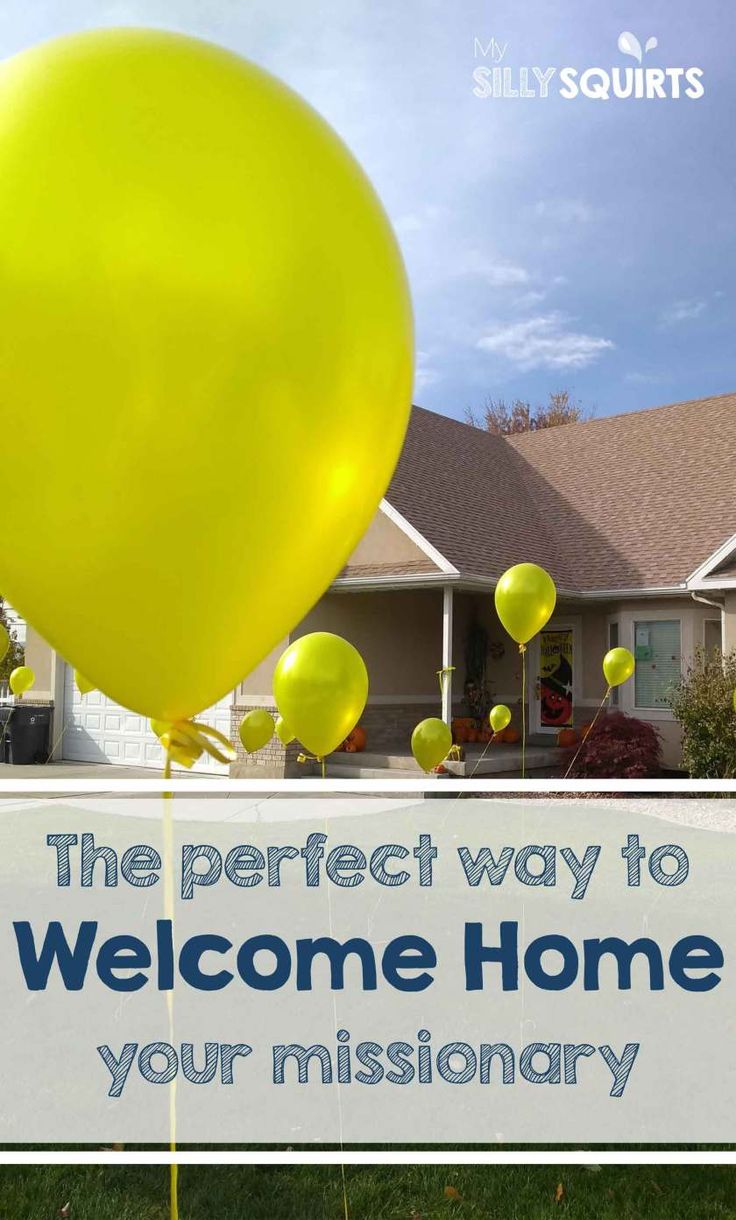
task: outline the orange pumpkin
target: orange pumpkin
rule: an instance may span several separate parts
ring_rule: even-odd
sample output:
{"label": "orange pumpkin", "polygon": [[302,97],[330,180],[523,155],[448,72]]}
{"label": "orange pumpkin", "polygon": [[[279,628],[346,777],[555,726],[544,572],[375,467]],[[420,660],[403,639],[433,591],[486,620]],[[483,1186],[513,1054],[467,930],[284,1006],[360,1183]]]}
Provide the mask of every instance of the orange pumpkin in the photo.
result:
{"label": "orange pumpkin", "polygon": [[360,726],[356,726],[348,737],[348,741],[353,747],[355,752],[363,752],[367,744],[367,736],[365,730]]}
{"label": "orange pumpkin", "polygon": [[453,734],[453,739],[455,743],[461,744],[467,741],[468,730],[466,726],[460,722],[456,722]]}
{"label": "orange pumpkin", "polygon": [[503,731],[503,741],[507,744],[516,744],[520,739],[520,734],[518,730],[510,726]]}
{"label": "orange pumpkin", "polygon": [[356,746],[353,742],[348,739],[345,743],[344,748],[345,752],[353,753],[358,752]]}
{"label": "orange pumpkin", "polygon": [[574,728],[562,728],[557,735],[557,745],[563,748],[569,748],[575,745],[578,739]]}

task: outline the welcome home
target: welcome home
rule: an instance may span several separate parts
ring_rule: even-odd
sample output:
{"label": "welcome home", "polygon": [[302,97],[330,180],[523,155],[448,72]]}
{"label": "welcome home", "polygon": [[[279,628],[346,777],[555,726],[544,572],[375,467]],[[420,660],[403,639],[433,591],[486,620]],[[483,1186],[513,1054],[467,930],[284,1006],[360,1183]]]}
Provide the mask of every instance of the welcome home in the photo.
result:
{"label": "welcome home", "polygon": [[[93,964],[98,981],[113,992],[134,992],[151,985],[162,991],[173,990],[176,978],[198,991],[217,992],[238,981],[257,991],[275,991],[290,985],[298,992],[313,990],[315,963],[321,985],[327,964],[330,990],[339,991],[346,987],[346,968],[349,962],[351,983],[364,991],[375,991],[380,984],[407,993],[422,992],[434,983],[438,959],[434,946],[424,937],[411,933],[396,936],[377,952],[366,938],[355,936],[341,942],[330,935],[296,939],[293,945],[273,933],[257,933],[236,944],[216,931],[189,936],[176,952],[172,920],[158,920],[152,944],[127,932],[97,942],[98,921],[82,921],[70,937],[60,921],[50,921],[38,942],[30,921],[14,922],[19,961],[28,991],[45,991],[53,970],[57,970],[67,991],[81,991]],[[520,944],[518,921],[501,921],[495,934],[486,934],[481,922],[465,922],[461,949],[466,991],[516,991],[524,980],[543,991],[563,991],[577,985],[585,991],[599,991],[603,977],[608,988],[631,990],[636,966],[638,987],[660,992],[669,983],[690,993],[708,992],[720,984],[724,957],[720,945],[700,933],[679,938],[667,953],[653,938],[641,936],[629,941],[616,935],[583,939],[581,946],[555,931]]]}

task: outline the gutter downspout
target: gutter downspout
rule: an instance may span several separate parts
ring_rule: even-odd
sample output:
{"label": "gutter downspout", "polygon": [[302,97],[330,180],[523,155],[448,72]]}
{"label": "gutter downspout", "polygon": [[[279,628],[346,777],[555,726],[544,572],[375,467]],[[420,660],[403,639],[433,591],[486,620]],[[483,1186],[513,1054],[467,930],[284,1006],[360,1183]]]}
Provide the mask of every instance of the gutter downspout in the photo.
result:
{"label": "gutter downspout", "polygon": [[700,603],[720,610],[721,628],[721,647],[722,655],[725,659],[725,602],[715,601],[691,591],[691,598],[695,601]]}

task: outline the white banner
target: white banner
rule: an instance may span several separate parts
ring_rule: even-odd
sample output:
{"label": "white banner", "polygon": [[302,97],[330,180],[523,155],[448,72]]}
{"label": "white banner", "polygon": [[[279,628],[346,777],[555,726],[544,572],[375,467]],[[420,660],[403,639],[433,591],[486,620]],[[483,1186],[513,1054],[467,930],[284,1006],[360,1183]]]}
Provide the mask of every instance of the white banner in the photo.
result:
{"label": "white banner", "polygon": [[[714,800],[411,800],[356,797],[137,798],[113,796],[0,802],[0,957],[4,1062],[0,1131],[1,1142],[166,1142],[174,1112],[176,1139],[185,1142],[718,1142],[731,1138],[736,1085],[733,884],[736,865],[736,801]],[[172,835],[164,834],[165,809],[173,813]]]}

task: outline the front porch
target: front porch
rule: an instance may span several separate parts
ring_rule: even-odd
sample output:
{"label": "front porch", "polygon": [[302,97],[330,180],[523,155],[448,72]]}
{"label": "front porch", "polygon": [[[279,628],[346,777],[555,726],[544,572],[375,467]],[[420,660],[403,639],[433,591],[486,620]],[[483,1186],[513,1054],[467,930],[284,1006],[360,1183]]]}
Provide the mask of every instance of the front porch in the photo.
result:
{"label": "front porch", "polygon": [[[358,754],[333,754],[327,761],[327,777],[356,779],[415,778],[423,774],[410,751],[398,750],[392,753],[366,752]],[[446,770],[453,776],[465,778],[479,778],[485,776],[505,775],[508,779],[520,777],[522,773],[521,745],[495,744],[488,746],[476,744],[464,747],[465,758],[461,761],[447,761]],[[525,773],[540,778],[549,775],[560,776],[563,761],[567,762],[567,753],[555,745],[537,741],[527,743],[525,755]]]}
{"label": "front porch", "polygon": [[[522,686],[521,656],[515,643],[506,635],[495,613],[491,589],[436,581],[413,587],[334,589],[324,596],[290,638],[320,630],[335,632],[351,641],[363,655],[370,677],[370,694],[360,723],[368,738],[365,753],[335,753],[328,760],[328,775],[379,778],[389,771],[398,776],[413,777],[420,773],[410,751],[411,734],[417,723],[428,717],[440,717],[448,723],[472,717],[480,732],[494,703],[506,703],[512,711],[510,742],[463,740],[464,760],[449,763],[447,769],[460,776],[504,774],[510,777],[521,774]],[[600,660],[608,647],[607,605],[582,606],[564,603],[559,606],[543,641],[535,640],[527,651],[526,772],[558,774],[569,753],[557,746],[558,729],[571,723],[578,727],[591,719],[603,693]],[[259,756],[240,754],[231,774],[293,777],[310,773],[297,761],[297,748],[283,748],[275,738]],[[233,711],[233,741],[243,714],[253,706],[274,709],[271,687],[272,666],[285,641],[270,660],[238,688]],[[539,684],[543,647],[548,651],[558,648],[561,656],[545,657],[547,700],[543,707]]]}

